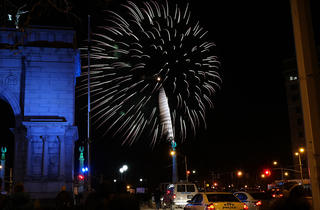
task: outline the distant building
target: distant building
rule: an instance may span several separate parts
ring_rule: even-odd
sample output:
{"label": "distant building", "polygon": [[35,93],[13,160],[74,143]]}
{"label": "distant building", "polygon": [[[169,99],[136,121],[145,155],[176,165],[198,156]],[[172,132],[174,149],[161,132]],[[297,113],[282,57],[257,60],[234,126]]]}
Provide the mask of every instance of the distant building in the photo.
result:
{"label": "distant building", "polygon": [[[298,171],[300,170],[299,163],[299,158],[294,154],[302,147],[306,149],[306,144],[303,117],[301,100],[300,93],[299,79],[296,60],[295,58],[291,58],[284,61],[284,69],[283,74],[285,79],[285,83],[287,99],[290,128],[291,142],[293,164],[293,168]],[[307,158],[306,154],[302,154],[301,157],[303,169],[303,174],[304,178],[308,178],[307,162]],[[300,178],[299,173],[295,173],[295,178]]]}

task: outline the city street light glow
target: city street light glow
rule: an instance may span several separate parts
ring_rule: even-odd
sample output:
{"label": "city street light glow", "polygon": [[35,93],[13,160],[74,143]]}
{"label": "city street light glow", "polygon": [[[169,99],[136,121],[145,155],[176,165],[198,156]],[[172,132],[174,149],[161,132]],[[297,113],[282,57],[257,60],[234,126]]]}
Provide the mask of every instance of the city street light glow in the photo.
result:
{"label": "city street light glow", "polygon": [[277,166],[275,165],[278,165],[278,163],[279,162],[275,161],[274,160],[273,165]]}
{"label": "city street light glow", "polygon": [[128,166],[127,165],[123,165],[119,170],[121,174],[122,173],[128,170]]}
{"label": "city street light glow", "polygon": [[261,178],[265,178],[265,174],[261,174]]}
{"label": "city street light glow", "polygon": [[303,148],[299,148],[299,152],[302,153],[304,153],[305,149]]}
{"label": "city street light glow", "polygon": [[238,177],[241,177],[243,175],[242,171],[238,171],[237,174]]}
{"label": "city street light glow", "polygon": [[197,172],[194,170],[191,172],[194,174]]}
{"label": "city street light glow", "polygon": [[287,176],[290,174],[287,172],[285,172],[284,175]]}
{"label": "city street light glow", "polygon": [[142,182],[143,180],[141,177],[139,181]]}
{"label": "city street light glow", "polygon": [[115,183],[118,181],[115,179],[112,181]]}
{"label": "city street light glow", "polygon": [[170,153],[171,156],[175,156],[176,154],[176,153],[173,149]]}
{"label": "city street light glow", "polygon": [[295,152],[295,156],[298,156],[300,154],[297,152]]}

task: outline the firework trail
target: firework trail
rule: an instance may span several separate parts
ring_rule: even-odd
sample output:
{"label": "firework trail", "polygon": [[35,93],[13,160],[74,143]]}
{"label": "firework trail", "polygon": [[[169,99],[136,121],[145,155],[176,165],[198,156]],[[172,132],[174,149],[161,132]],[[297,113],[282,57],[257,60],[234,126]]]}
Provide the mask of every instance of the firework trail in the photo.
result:
{"label": "firework trail", "polygon": [[[181,141],[185,141],[187,131],[194,135],[199,126],[205,127],[205,113],[208,108],[213,108],[213,100],[216,90],[220,88],[221,80],[219,72],[219,62],[214,54],[215,44],[206,40],[207,31],[191,18],[191,14],[188,3],[182,9],[176,4],[171,6],[167,1],[158,1],[152,0],[138,5],[130,1],[122,6],[126,12],[119,14],[112,11],[107,12],[110,16],[106,20],[106,25],[99,27],[99,31],[93,34],[90,53],[92,65],[90,67],[92,120],[99,127],[103,125],[107,127],[106,132],[123,135],[124,143],[131,144],[140,137],[144,131],[149,131],[152,137],[151,144],[155,144],[160,137],[164,135],[164,126],[160,123],[158,99],[160,89],[164,90],[167,96],[172,119],[173,131],[175,138]],[[86,77],[84,73],[82,83],[77,91],[86,95]]]}

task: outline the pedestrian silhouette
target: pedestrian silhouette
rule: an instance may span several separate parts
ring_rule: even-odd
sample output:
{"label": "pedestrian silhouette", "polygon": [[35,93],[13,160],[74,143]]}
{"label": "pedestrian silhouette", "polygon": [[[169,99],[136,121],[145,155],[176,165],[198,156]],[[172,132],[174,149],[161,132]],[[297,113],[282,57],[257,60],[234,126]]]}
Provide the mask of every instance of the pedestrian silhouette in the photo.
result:
{"label": "pedestrian silhouette", "polygon": [[161,208],[161,193],[159,189],[160,188],[156,188],[155,192],[154,193],[154,198],[156,206],[156,208],[157,210]]}
{"label": "pedestrian silhouette", "polygon": [[12,210],[30,210],[34,209],[33,206],[33,204],[28,193],[24,192],[24,185],[21,183],[17,183],[14,187],[14,192],[9,198],[6,206],[5,209]]}
{"label": "pedestrian silhouette", "polygon": [[56,203],[56,210],[67,210],[72,209],[73,205],[73,200],[72,195],[68,192],[66,191],[66,187],[62,185],[61,190],[57,195],[55,199]]}
{"label": "pedestrian silhouette", "polygon": [[0,177],[0,209],[4,209],[4,207],[5,207],[8,200],[8,197],[6,195],[2,194],[2,180]]}

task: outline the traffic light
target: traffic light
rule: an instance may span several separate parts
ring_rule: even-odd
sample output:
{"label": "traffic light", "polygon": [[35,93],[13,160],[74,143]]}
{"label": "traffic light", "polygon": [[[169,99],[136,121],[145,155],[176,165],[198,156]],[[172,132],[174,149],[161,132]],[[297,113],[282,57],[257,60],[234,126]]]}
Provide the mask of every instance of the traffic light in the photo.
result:
{"label": "traffic light", "polygon": [[271,171],[269,169],[265,169],[263,173],[266,175],[264,176],[270,176],[271,175]]}
{"label": "traffic light", "polygon": [[78,176],[78,180],[81,181],[85,180],[84,179],[84,176],[80,174]]}
{"label": "traffic light", "polygon": [[81,169],[83,173],[89,172],[88,171],[88,167],[84,167]]}

